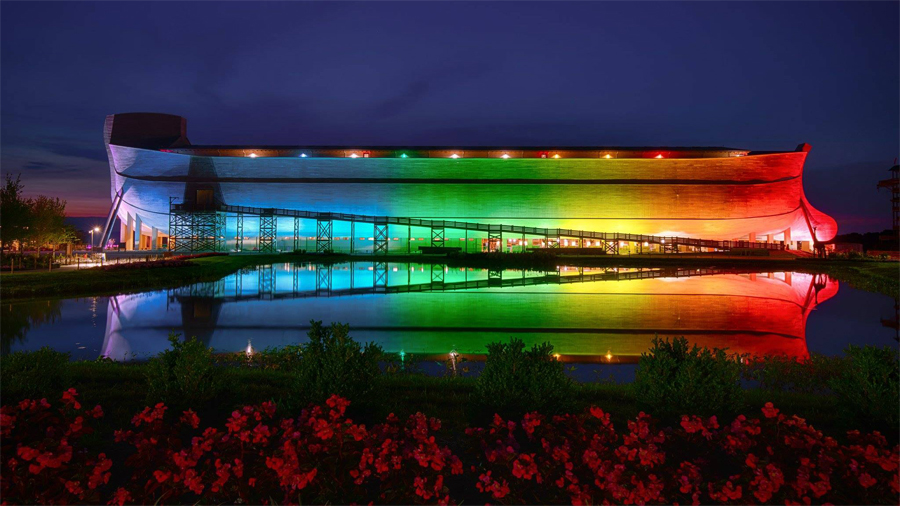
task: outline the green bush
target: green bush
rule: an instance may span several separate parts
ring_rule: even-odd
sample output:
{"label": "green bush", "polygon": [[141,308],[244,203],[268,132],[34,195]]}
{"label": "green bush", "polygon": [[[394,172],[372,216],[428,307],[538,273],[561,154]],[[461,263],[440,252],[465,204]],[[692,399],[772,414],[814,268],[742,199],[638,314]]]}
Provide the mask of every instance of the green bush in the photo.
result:
{"label": "green bush", "polygon": [[838,375],[846,365],[847,358],[829,356],[813,353],[807,360],[799,361],[792,357],[779,355],[754,358],[744,372],[747,379],[757,381],[760,388],[770,391],[792,391],[805,394],[824,393],[829,389],[829,382]]}
{"label": "green bush", "polygon": [[530,411],[555,412],[565,409],[572,396],[573,384],[572,380],[565,376],[563,365],[553,356],[553,347],[549,342],[536,345],[526,351],[524,341],[513,337],[508,343],[494,342],[487,345],[488,352],[484,369],[476,381],[475,394],[478,405],[485,409],[508,417],[517,416]]}
{"label": "green bush", "polygon": [[0,382],[4,404],[21,400],[27,398],[37,398],[58,399],[64,390],[70,387],[69,382],[69,354],[55,351],[48,347],[43,347],[36,351],[28,352],[15,352],[0,358]]}
{"label": "green bush", "polygon": [[194,337],[181,341],[178,334],[171,333],[169,337],[171,348],[150,359],[146,368],[146,377],[148,382],[147,401],[151,403],[162,402],[175,406],[186,406],[196,409],[211,400],[223,390],[222,373],[214,361],[212,350]]}
{"label": "green bush", "polygon": [[895,429],[898,424],[898,411],[900,411],[900,363],[897,352],[887,347],[881,348],[870,346],[861,347],[850,345],[845,351],[848,362],[839,374],[829,382],[831,389],[858,420],[869,420],[876,424],[887,424]]}
{"label": "green bush", "polygon": [[741,402],[743,391],[740,384],[741,368],[739,357],[729,356],[724,349],[710,349],[691,346],[683,336],[670,341],[654,338],[652,348],[641,356],[633,385],[637,399],[655,414],[668,415],[696,414],[709,415],[735,411]]}
{"label": "green bush", "polygon": [[311,321],[311,328],[308,333],[309,342],[301,345],[301,359],[292,367],[296,372],[296,387],[290,400],[293,405],[324,401],[333,394],[338,394],[352,401],[360,401],[371,392],[380,374],[379,361],[383,355],[382,348],[375,343],[367,343],[363,347],[349,335],[349,325],[333,323],[330,327],[323,326],[321,321]]}

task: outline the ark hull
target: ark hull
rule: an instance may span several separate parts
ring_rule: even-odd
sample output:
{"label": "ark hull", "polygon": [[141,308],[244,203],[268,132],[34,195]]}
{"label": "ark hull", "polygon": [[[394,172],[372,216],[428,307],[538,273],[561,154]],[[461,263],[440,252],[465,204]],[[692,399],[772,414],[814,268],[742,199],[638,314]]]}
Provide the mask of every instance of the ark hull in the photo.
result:
{"label": "ark hull", "polygon": [[[149,147],[133,124],[129,135],[115,135],[118,115],[107,118],[107,143],[110,162],[113,201],[121,194],[118,215],[124,222],[141,223],[143,235],[154,227],[161,236],[169,230],[169,202],[197,202],[203,197],[216,204],[362,215],[463,221],[480,223],[725,240],[735,239],[801,241],[827,241],[837,233],[835,220],[811,207],[803,192],[802,172],[809,146],[791,152],[765,153],[720,149],[666,148],[567,150],[565,158],[553,158],[550,150],[511,151],[515,157],[502,150],[477,152],[486,158],[450,158],[457,153],[449,149],[407,150],[417,157],[402,158],[408,151],[374,151],[379,157],[356,157],[356,151],[344,149],[186,147],[185,133],[157,136],[174,146]],[[299,223],[301,235],[314,235],[316,223]],[[393,237],[409,237],[404,227],[389,233]],[[278,229],[294,229],[285,222]]]}

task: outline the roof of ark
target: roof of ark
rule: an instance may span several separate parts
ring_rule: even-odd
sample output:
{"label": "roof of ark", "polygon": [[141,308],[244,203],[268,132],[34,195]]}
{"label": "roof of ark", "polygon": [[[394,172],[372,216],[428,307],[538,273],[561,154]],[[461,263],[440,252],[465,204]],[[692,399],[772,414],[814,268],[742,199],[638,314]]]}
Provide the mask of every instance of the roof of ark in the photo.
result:
{"label": "roof of ark", "polygon": [[366,147],[332,146],[197,146],[192,145],[159,149],[161,151],[184,155],[218,157],[294,157],[327,158],[497,158],[505,159],[514,158],[582,158],[722,158],[746,156],[763,153],[740,149],[721,147],[569,147],[555,148],[533,147],[464,147],[382,146]]}
{"label": "roof of ark", "polygon": [[[107,116],[104,132],[107,143],[118,146],[146,149],[185,155],[209,157],[295,157],[326,158],[515,158],[574,158],[579,159],[601,158],[725,158],[790,152],[768,152],[722,147],[652,147],[598,146],[580,147],[552,146],[548,147],[476,146],[314,146],[194,145],[187,138],[186,119],[176,115],[156,113],[123,113]],[[809,144],[800,144],[794,151],[809,152]]]}

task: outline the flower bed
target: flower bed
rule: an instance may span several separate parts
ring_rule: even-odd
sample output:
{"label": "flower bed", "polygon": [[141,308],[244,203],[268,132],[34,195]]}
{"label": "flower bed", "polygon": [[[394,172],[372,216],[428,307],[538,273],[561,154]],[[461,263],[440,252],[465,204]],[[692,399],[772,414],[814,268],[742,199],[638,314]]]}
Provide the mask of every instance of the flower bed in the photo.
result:
{"label": "flower bed", "polygon": [[889,448],[882,434],[848,433],[846,445],[817,431],[800,418],[786,416],[767,403],[760,418],[739,417],[721,426],[715,418],[683,417],[679,426],[661,428],[643,412],[622,431],[615,428],[604,411],[594,406],[584,413],[548,417],[532,412],[516,423],[496,416],[490,426],[455,435],[442,433],[440,421],[418,413],[403,421],[393,415],[370,429],[345,417],[349,402],[334,395],[323,405],[302,410],[296,418],[276,416],[276,404],[268,402],[235,410],[222,426],[205,426],[193,411],[172,414],[164,404],[146,408],[132,419],[131,427],[108,434],[92,433],[103,408],[82,406],[71,388],[56,408],[45,400],[29,400],[0,409],[3,460],[1,478],[3,503],[323,503],[440,503],[477,502],[524,503],[725,504],[896,503],[900,492],[900,447]]}

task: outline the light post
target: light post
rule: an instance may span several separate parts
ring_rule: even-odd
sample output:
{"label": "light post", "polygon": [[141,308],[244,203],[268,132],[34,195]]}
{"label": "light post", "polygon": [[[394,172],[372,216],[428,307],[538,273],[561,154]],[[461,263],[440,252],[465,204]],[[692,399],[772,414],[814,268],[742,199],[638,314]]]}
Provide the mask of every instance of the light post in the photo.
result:
{"label": "light post", "polygon": [[94,246],[94,234],[95,232],[99,232],[99,227],[94,226],[90,231],[91,237],[91,250],[93,250]]}

